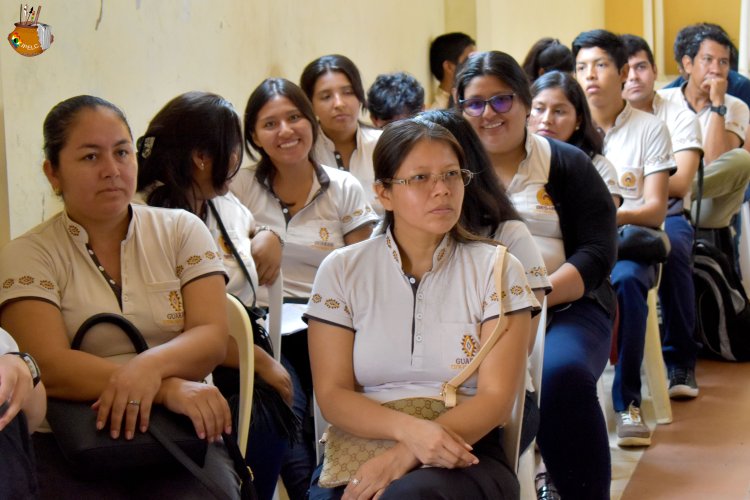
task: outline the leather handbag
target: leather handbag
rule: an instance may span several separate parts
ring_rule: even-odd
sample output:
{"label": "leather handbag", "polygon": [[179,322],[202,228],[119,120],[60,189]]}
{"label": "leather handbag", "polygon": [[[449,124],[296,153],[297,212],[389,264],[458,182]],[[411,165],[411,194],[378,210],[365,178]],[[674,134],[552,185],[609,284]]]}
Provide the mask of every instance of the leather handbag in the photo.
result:
{"label": "leather handbag", "polygon": [[[369,439],[356,436],[334,426],[330,426],[320,440],[325,444],[323,465],[318,484],[324,488],[331,488],[345,485],[351,480],[361,465],[395,445],[396,441],[381,439]],[[498,300],[500,319],[490,336],[467,366],[453,378],[443,385],[439,397],[418,397],[401,399],[383,403],[382,406],[426,420],[435,420],[443,413],[457,404],[457,390],[479,367],[481,362],[500,338],[506,331],[507,319],[502,311],[502,302]],[[503,245],[497,246],[494,268],[495,289],[500,293],[502,271],[507,250]]]}
{"label": "leather handbag", "polygon": [[[151,409],[148,433],[135,432],[133,440],[112,439],[107,430],[97,431],[95,426],[97,413],[91,409],[91,403],[48,398],[47,418],[61,452],[79,477],[97,477],[108,474],[119,475],[135,469],[182,465],[190,471],[203,486],[217,498],[226,498],[225,492],[202,470],[207,449],[206,441],[198,438],[191,420],[186,416],[175,413],[155,403]],[[117,325],[129,338],[136,352],[141,353],[149,347],[137,327],[124,317],[109,313],[100,313],[84,321],[75,335],[71,345],[72,349],[79,350],[85,335],[93,326],[104,323]],[[255,498],[252,482],[237,445],[236,436],[224,434],[224,441],[235,469],[242,482],[242,498]]]}
{"label": "leather handbag", "polygon": [[644,226],[629,224],[618,227],[618,260],[632,260],[652,264],[666,262],[671,249],[671,245],[668,236],[663,230]]}

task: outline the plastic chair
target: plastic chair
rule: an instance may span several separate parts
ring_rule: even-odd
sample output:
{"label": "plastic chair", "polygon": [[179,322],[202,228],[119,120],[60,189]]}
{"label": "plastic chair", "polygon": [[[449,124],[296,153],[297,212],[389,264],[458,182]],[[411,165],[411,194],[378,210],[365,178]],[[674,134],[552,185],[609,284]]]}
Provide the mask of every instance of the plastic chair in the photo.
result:
{"label": "plastic chair", "polygon": [[[547,318],[547,299],[545,295],[542,304],[542,309],[539,316],[539,324],[533,349],[528,361],[528,369],[535,392],[536,401],[539,405],[541,394],[541,383],[542,377]],[[518,460],[517,475],[521,488],[521,493],[520,498],[523,500],[536,500],[535,478],[536,464],[535,457],[534,442],[521,455]]]}
{"label": "plastic chair", "polygon": [[668,390],[667,373],[662,353],[661,336],[658,321],[657,296],[661,277],[661,266],[659,266],[658,276],[655,286],[649,290],[647,298],[648,306],[648,312],[643,363],[645,370],[647,382],[652,399],[657,424],[667,424],[672,422],[673,418]]}
{"label": "plastic chair", "polygon": [[252,405],[252,399],[254,380],[254,345],[252,327],[250,319],[244,306],[240,301],[231,295],[227,293],[227,310],[230,334],[237,343],[239,354],[240,389],[237,430],[238,436],[238,443],[243,456],[247,447]]}
{"label": "plastic chair", "polygon": [[281,333],[282,315],[283,291],[283,276],[280,270],[279,275],[274,283],[268,287],[268,294],[269,310],[267,328],[272,345],[276,361],[280,361],[281,349],[281,341],[282,337]]}

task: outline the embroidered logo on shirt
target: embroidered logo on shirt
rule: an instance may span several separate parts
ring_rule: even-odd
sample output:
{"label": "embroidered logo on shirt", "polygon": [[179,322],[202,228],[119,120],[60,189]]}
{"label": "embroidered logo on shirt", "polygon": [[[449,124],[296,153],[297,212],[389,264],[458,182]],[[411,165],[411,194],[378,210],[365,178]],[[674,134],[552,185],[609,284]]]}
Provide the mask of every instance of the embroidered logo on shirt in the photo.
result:
{"label": "embroidered logo on shirt", "polygon": [[166,314],[167,322],[171,323],[176,322],[182,321],[184,317],[184,310],[182,301],[181,296],[179,292],[173,290],[169,292],[168,296],[168,300],[170,305],[175,312]]}
{"label": "embroidered logo on shirt", "polygon": [[620,182],[622,186],[627,188],[631,188],[635,186],[637,180],[635,175],[631,172],[625,172],[622,176],[620,180]]}
{"label": "embroidered logo on shirt", "polygon": [[224,257],[225,259],[229,259],[232,255],[231,254],[231,250],[227,244],[223,236],[224,235],[220,235],[218,239],[218,242],[221,249],[224,253]]}
{"label": "embroidered logo on shirt", "polygon": [[535,207],[537,211],[549,212],[554,211],[554,204],[552,199],[546,191],[544,187],[541,187],[536,194],[536,199],[537,203],[536,207]]}
{"label": "embroidered logo on shirt", "polygon": [[461,370],[467,366],[472,360],[478,351],[479,349],[479,343],[475,336],[468,333],[464,333],[461,338],[460,343],[460,347],[465,357],[457,357],[451,365],[450,370]]}
{"label": "embroidered logo on shirt", "polygon": [[3,282],[3,288],[7,289],[11,287],[12,287],[16,280],[9,278]]}
{"label": "embroidered logo on shirt", "polygon": [[332,249],[335,245],[331,242],[329,242],[330,234],[329,230],[325,227],[321,227],[319,231],[319,235],[320,239],[319,241],[315,242],[313,246],[327,250]]}

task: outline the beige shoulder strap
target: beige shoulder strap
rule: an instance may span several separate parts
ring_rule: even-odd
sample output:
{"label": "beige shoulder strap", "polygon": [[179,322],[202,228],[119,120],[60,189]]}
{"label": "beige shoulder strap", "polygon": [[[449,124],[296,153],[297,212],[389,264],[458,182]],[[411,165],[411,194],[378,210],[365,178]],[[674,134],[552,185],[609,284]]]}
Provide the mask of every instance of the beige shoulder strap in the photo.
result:
{"label": "beige shoulder strap", "polygon": [[502,300],[502,277],[504,262],[507,250],[503,245],[497,245],[496,252],[493,275],[494,275],[495,288],[498,299],[499,315],[499,319],[492,333],[482,345],[480,349],[469,364],[448,382],[444,383],[441,391],[441,395],[447,408],[451,408],[457,405],[457,388],[461,386],[479,367],[479,365],[506,330],[507,318],[503,313]]}

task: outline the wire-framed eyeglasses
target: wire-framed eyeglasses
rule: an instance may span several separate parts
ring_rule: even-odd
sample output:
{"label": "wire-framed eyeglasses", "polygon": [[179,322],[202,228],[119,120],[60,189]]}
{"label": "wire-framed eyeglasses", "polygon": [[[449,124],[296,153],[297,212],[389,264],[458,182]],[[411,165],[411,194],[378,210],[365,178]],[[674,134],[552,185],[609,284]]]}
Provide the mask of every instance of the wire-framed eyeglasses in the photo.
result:
{"label": "wire-framed eyeglasses", "polygon": [[459,100],[459,105],[461,110],[470,116],[477,117],[481,116],[484,112],[487,104],[489,104],[496,113],[505,113],[511,110],[514,98],[516,94],[514,92],[510,94],[500,94],[493,96],[488,99],[474,98]]}
{"label": "wire-framed eyeglasses", "polygon": [[467,186],[475,174],[468,169],[455,169],[439,174],[418,174],[402,179],[395,178],[383,179],[377,181],[383,184],[400,184],[415,190],[424,191],[429,191],[433,189],[439,180],[445,184],[450,188],[456,187],[460,184]]}

